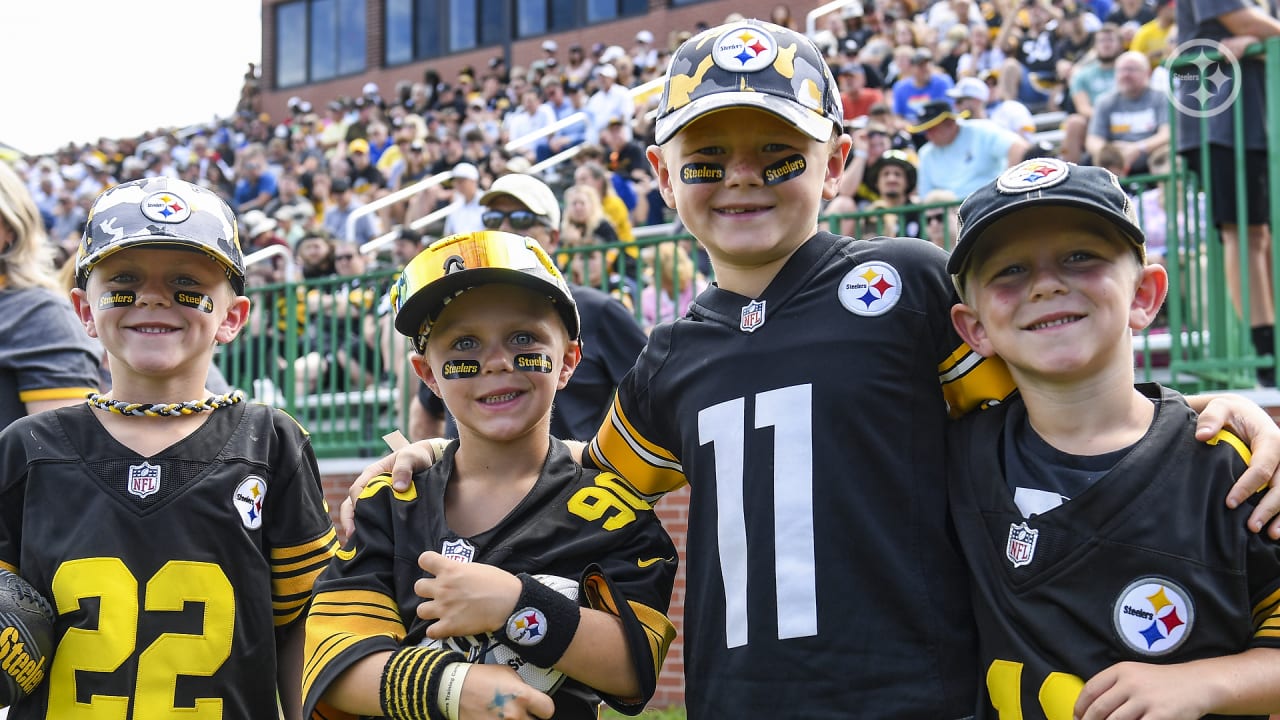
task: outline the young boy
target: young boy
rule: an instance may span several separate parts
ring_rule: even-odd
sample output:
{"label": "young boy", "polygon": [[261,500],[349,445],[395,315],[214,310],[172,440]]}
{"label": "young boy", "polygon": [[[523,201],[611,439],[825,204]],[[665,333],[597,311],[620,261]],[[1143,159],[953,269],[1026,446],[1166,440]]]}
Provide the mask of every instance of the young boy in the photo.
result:
{"label": "young boy", "polygon": [[[958,719],[973,713],[976,641],[963,560],[949,528],[945,483],[946,416],[1006,395],[1012,386],[1002,366],[970,352],[948,321],[954,295],[943,250],[919,239],[852,240],[817,231],[820,203],[834,196],[851,140],[844,134],[835,80],[818,48],[801,33],[748,19],[707,30],[682,44],[672,59],[655,126],[658,144],[647,149],[663,198],[710,255],[717,284],[696,298],[688,318],[655,328],[634,369],[620,386],[610,415],[590,445],[588,463],[615,472],[647,498],[690,485],[685,622],[686,707],[690,718],[762,717],[847,718],[851,716]],[[399,487],[406,469],[429,458],[424,446],[374,467],[395,470]],[[1236,401],[1257,433],[1274,439],[1275,425],[1256,405]],[[1234,498],[1259,488],[1261,472],[1253,468]]]}
{"label": "young boy", "polygon": [[214,193],[179,180],[153,177],[108,188],[93,204],[77,258],[73,304],[89,335],[100,339],[109,359],[114,387],[83,404],[23,418],[0,435],[0,566],[25,576],[57,609],[56,648],[43,685],[12,708],[10,718],[72,717],[84,713],[138,719],[196,712],[265,720],[278,718],[277,692],[287,718],[300,718],[302,618],[313,583],[337,546],[307,434],[286,414],[261,405],[247,405],[239,393],[211,397],[205,386],[214,347],[234,339],[250,313],[234,214]]}
{"label": "young boy", "polygon": [[[319,583],[307,623],[307,661],[303,692],[308,712],[321,703],[347,713],[405,718],[491,718],[551,717],[560,718],[596,718],[600,697],[617,709],[637,714],[651,696],[674,629],[666,616],[676,568],[676,549],[649,506],[610,474],[584,470],[549,432],[553,398],[569,379],[581,357],[578,308],[561,274],[535,240],[504,232],[485,231],[448,237],[434,243],[407,265],[393,291],[396,330],[414,339],[413,368],[456,418],[459,436],[432,468],[417,475],[408,491],[393,491],[388,476],[373,480],[362,494],[356,531]],[[437,639],[481,634],[479,654],[495,641],[515,652],[525,664],[552,669],[569,678],[548,697],[521,682],[512,670],[440,648]],[[555,575],[580,592],[581,603],[544,586],[532,573]]]}
{"label": "young boy", "polygon": [[1168,289],[1164,267],[1144,261],[1144,234],[1128,197],[1110,171],[1043,158],[1021,163],[969,196],[958,210],[962,228],[948,266],[964,301],[951,311],[957,329],[976,352],[1005,360],[1020,392],[993,410],[970,415],[953,428],[951,505],[963,551],[973,573],[982,667],[986,680],[979,717],[1199,717],[1209,714],[1260,715],[1280,711],[1280,686],[1273,679],[1280,662],[1280,549],[1274,541],[1247,531],[1248,505],[1229,511],[1219,502],[1250,459],[1242,441],[1224,431],[1208,444],[1194,440],[1196,416],[1179,395],[1154,383],[1134,385],[1131,333],[1154,319]]}

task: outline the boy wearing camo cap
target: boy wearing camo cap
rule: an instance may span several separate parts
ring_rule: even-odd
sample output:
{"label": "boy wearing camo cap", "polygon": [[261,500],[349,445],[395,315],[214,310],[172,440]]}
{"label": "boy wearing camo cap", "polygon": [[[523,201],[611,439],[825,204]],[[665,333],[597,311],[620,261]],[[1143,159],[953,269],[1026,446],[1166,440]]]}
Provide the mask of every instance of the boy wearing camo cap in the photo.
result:
{"label": "boy wearing camo cap", "polygon": [[1250,503],[1229,511],[1220,501],[1250,460],[1242,441],[1224,431],[1207,444],[1195,440],[1196,415],[1178,393],[1154,383],[1134,384],[1132,335],[1152,322],[1169,286],[1163,266],[1145,263],[1143,230],[1116,176],[1104,169],[1041,158],[1021,163],[970,195],[958,210],[962,226],[948,267],[964,300],[951,310],[959,334],[981,355],[1005,360],[1020,392],[991,411],[971,414],[952,426],[950,501],[960,543],[972,572],[984,687],[977,717],[1106,717],[1199,717],[1210,714],[1263,715],[1280,711],[1280,687],[1271,680],[1280,666],[1279,554],[1276,542],[1246,529]]}
{"label": "boy wearing camo cap", "polygon": [[312,586],[337,546],[308,436],[289,415],[264,405],[246,403],[241,392],[214,395],[204,387],[216,344],[231,342],[245,325],[251,303],[244,295],[245,268],[233,212],[215,193],[179,180],[160,177],[123,183],[103,191],[91,207],[77,259],[72,301],[88,335],[100,339],[109,358],[113,387],[85,403],[23,418],[1,433],[0,567],[21,574],[56,607],[53,660],[44,683],[10,709],[10,719],[110,714],[134,719],[213,710],[224,717],[277,720],[277,697],[287,718],[300,718],[302,622]]}
{"label": "boy wearing camo cap", "polygon": [[617,472],[647,497],[690,486],[685,642],[686,700],[689,718],[750,717],[846,718],[851,716],[960,718],[973,712],[974,641],[962,560],[947,537],[943,441],[949,406],[957,411],[1009,392],[1007,376],[966,349],[946,319],[954,298],[942,250],[920,239],[890,238],[864,243],[817,230],[821,202],[833,197],[850,148],[835,78],[819,50],[801,33],[749,19],[708,30],[686,41],[673,57],[648,154],[663,197],[710,256],[717,283],[697,298],[687,318],[656,328],[588,452],[588,463]]}

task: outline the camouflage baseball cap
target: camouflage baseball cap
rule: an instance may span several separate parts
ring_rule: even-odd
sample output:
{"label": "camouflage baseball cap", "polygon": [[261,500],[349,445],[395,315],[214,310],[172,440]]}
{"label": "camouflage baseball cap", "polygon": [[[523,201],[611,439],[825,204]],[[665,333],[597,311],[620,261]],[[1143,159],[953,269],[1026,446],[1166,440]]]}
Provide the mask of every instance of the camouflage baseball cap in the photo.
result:
{"label": "camouflage baseball cap", "polygon": [[769,112],[793,124],[801,131],[817,141],[825,142],[843,122],[843,110],[834,75],[818,47],[802,33],[758,20],[743,20],[707,30],[685,41],[676,51],[670,64],[656,120],[656,143],[664,144],[689,123],[704,115],[729,107],[751,107]]}
{"label": "camouflage baseball cap", "polygon": [[175,178],[156,177],[131,181],[114,186],[100,194],[91,207],[76,259],[76,283],[83,289],[92,268],[107,257],[121,250],[134,246],[172,247],[202,252],[223,266],[227,276],[237,294],[244,294],[245,265],[239,244],[236,219],[228,205],[214,192]]}

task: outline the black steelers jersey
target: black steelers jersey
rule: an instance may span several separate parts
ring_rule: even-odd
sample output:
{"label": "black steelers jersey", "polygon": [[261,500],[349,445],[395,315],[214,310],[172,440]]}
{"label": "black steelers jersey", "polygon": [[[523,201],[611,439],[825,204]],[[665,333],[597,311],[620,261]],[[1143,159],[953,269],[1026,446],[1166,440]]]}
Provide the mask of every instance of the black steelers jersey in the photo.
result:
{"label": "black steelers jersey", "polygon": [[[416,563],[422,551],[433,549],[456,560],[488,563],[513,573],[548,574],[581,581],[586,605],[620,617],[642,688],[641,698],[602,697],[613,707],[634,712],[640,710],[656,689],[656,677],[675,632],[666,615],[677,565],[676,549],[651,508],[611,474],[582,469],[559,440],[552,440],[548,459],[534,487],[519,505],[492,529],[471,537],[459,537],[445,523],[444,491],[452,471],[456,440],[437,464],[415,476],[413,486],[405,493],[394,492],[386,475],[373,478],[356,502],[356,530],[316,585],[315,600],[308,614],[303,684],[304,706],[309,717],[327,720],[348,717],[319,702],[324,692],[345,669],[369,654],[421,641],[427,625],[415,616],[421,599],[413,590],[414,582],[425,575]],[[597,718],[597,694],[569,678],[553,695],[557,720]]]}
{"label": "black steelers jersey", "polygon": [[924,241],[900,238],[857,241],[820,232],[799,248],[757,300],[713,287],[700,295],[687,318],[655,328],[635,368],[622,382],[609,418],[589,448],[590,463],[613,471],[650,497],[690,484],[685,639],[686,701],[689,717],[954,718],[971,714],[975,682],[973,624],[964,567],[947,526],[944,445],[949,402],[958,411],[979,397],[1002,398],[1011,386],[1003,366],[981,362],[954,333],[948,312],[955,299],[942,250]]}
{"label": "black steelers jersey", "polygon": [[146,719],[195,712],[212,717],[277,720],[275,631],[301,620],[313,584],[337,546],[307,434],[288,415],[260,404],[239,404],[214,411],[196,432],[152,457],[140,457],[111,437],[86,404],[21,418],[0,435],[0,565],[22,575],[57,608],[56,647],[39,690],[10,709],[11,720],[89,716]]}
{"label": "black steelers jersey", "polygon": [[995,409],[968,417],[954,427],[951,502],[963,551],[971,568],[984,683],[978,717],[1069,718],[1083,683],[1099,671],[1121,661],[1167,664],[1237,653],[1256,646],[1280,648],[1280,546],[1262,534],[1249,533],[1245,524],[1252,506],[1228,510],[1224,501],[1230,487],[1246,466],[1247,451],[1238,439],[1224,432],[1208,444],[1194,440],[1195,416],[1179,395],[1153,383],[1138,388],[1156,403],[1156,416],[1146,436],[1093,486],[1056,508],[1026,519],[1015,505],[1002,469],[1001,429],[1005,423],[1022,422],[1026,409],[1019,397]]}

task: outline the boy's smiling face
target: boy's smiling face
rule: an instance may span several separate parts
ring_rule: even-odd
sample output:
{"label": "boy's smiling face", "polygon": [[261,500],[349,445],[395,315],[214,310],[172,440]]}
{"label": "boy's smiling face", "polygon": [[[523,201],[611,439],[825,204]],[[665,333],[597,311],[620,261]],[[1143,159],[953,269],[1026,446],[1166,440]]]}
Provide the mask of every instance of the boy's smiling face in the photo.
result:
{"label": "boy's smiling face", "polygon": [[817,142],[770,112],[736,106],[707,114],[684,127],[666,145],[649,147],[648,155],[657,175],[660,191],[668,206],[675,208],[686,228],[707,248],[720,287],[752,297],[760,292],[794,250],[816,232],[821,201],[834,197],[851,141],[845,134],[835,143]]}
{"label": "boy's smiling face", "polygon": [[578,343],[570,341],[564,323],[546,297],[524,287],[493,282],[467,290],[450,301],[431,328],[426,354],[412,356],[413,367],[434,393],[441,397],[455,418],[463,437],[480,437],[495,442],[511,442],[535,432],[547,435],[555,392],[566,385],[581,356]]}
{"label": "boy's smiling face", "polygon": [[1133,366],[1131,345],[1126,340],[1130,331],[1144,328],[1153,319],[1167,292],[1167,279],[1161,266],[1142,265],[1135,255],[1134,245],[1106,220],[1083,210],[1063,207],[1038,207],[1031,211],[1015,212],[993,223],[978,240],[964,277],[964,304],[953,307],[952,316],[960,335],[980,354],[1002,356],[1021,385],[1024,377],[1037,377],[1040,382],[1074,381]]}
{"label": "boy's smiling face", "polygon": [[249,300],[234,293],[222,265],[200,252],[143,246],[124,249],[105,258],[92,268],[84,288],[72,290],[74,306],[89,335],[100,339],[111,356],[113,375],[124,379],[127,373],[160,378],[192,370],[203,383],[215,342],[227,343],[234,339],[248,317]]}

